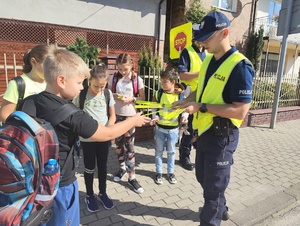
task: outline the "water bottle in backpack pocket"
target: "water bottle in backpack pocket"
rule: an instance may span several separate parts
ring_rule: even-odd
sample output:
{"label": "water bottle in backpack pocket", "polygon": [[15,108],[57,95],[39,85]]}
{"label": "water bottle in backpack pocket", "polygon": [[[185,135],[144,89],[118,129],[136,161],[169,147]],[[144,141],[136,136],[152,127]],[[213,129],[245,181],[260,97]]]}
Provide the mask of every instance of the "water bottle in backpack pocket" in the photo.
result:
{"label": "water bottle in backpack pocket", "polygon": [[41,181],[35,200],[39,205],[44,206],[49,204],[54,198],[56,194],[59,187],[60,177],[60,168],[58,163],[56,159],[50,159],[44,164],[44,168],[42,170],[42,174]]}

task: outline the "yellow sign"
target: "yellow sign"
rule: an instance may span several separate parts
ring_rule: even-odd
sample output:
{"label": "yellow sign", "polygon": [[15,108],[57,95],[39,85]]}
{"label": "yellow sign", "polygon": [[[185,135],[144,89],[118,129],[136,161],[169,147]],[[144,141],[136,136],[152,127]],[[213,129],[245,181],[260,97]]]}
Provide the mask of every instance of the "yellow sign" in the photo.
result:
{"label": "yellow sign", "polygon": [[188,23],[172,28],[170,32],[170,59],[175,59],[179,58],[180,54],[181,51],[186,47],[190,46],[192,43],[192,24],[193,23],[189,22]]}

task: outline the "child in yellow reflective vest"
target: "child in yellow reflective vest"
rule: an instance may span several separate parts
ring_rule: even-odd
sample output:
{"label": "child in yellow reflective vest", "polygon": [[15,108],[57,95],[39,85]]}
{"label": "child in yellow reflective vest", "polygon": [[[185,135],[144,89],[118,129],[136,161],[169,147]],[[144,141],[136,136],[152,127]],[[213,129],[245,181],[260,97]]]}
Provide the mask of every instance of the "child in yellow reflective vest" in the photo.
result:
{"label": "child in yellow reflective vest", "polygon": [[[151,124],[156,124],[155,137],[155,153],[156,175],[154,179],[155,183],[159,184],[163,184],[162,171],[162,158],[165,146],[166,147],[167,157],[167,175],[168,181],[172,184],[178,183],[174,173],[175,158],[176,152],[176,144],[178,140],[179,124],[178,118],[181,117],[181,123],[186,124],[187,122],[188,114],[185,113],[180,116],[177,115],[172,118],[167,117],[173,109],[166,107],[159,111],[159,114],[153,114]],[[164,105],[169,106],[174,102],[180,100],[183,95],[182,93],[183,89],[180,84],[177,83],[178,79],[178,73],[173,69],[162,71],[160,77],[162,90],[156,91],[153,99],[158,102]]]}

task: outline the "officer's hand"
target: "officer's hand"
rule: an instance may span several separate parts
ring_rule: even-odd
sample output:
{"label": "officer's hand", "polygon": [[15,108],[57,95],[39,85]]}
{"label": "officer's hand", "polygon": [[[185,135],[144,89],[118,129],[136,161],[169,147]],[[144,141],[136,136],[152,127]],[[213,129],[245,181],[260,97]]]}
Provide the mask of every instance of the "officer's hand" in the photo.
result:
{"label": "officer's hand", "polygon": [[186,104],[185,100],[181,100],[179,101],[173,102],[171,108],[174,109],[179,108],[183,108],[182,105]]}
{"label": "officer's hand", "polygon": [[201,103],[195,102],[187,102],[189,103],[185,103],[187,104],[182,106],[186,108],[186,111],[184,111],[190,114],[194,114],[192,113],[198,112],[201,106]]}

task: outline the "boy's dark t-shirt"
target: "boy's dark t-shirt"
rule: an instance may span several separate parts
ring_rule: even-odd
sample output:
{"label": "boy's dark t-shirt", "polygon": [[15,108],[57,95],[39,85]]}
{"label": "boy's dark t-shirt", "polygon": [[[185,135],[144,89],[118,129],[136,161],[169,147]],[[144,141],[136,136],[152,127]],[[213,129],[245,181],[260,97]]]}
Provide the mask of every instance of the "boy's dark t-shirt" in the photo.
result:
{"label": "boy's dark t-shirt", "polygon": [[[54,127],[59,141],[59,163],[61,168],[64,164],[66,159],[69,152],[79,136],[86,138],[91,137],[96,131],[98,127],[98,122],[92,118],[89,114],[81,110],[72,115],[61,123]],[[50,115],[63,104],[72,103],[71,101],[61,98],[49,92],[44,91],[39,94],[35,100],[36,110],[36,115],[38,118],[45,119]],[[72,183],[76,180],[75,173],[75,168],[74,161],[71,161],[66,168],[65,172],[62,179],[61,178],[60,187],[67,186]]]}

